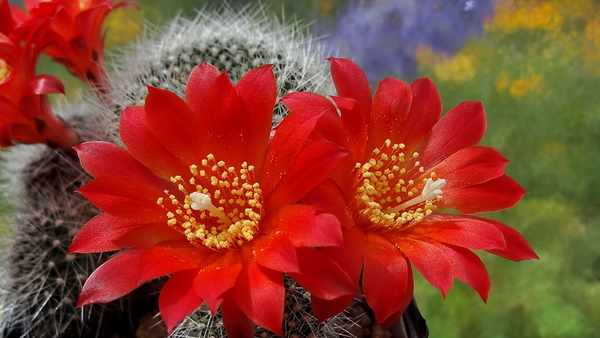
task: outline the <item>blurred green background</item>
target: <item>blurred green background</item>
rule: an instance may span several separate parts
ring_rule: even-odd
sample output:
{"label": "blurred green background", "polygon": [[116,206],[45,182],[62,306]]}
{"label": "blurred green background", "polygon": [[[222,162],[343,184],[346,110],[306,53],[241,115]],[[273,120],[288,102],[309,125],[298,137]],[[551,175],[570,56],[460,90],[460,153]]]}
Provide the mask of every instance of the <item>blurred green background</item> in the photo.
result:
{"label": "blurred green background", "polygon": [[[314,33],[333,50],[345,48],[334,43],[349,25],[360,31],[349,35],[361,40],[360,28],[373,34],[368,25],[389,20],[391,25],[380,29],[378,34],[388,34],[379,47],[377,37],[370,36],[371,44],[362,49],[359,43],[339,55],[353,59],[361,53],[375,54],[389,66],[406,65],[394,68],[387,74],[410,82],[416,77],[431,77],[441,93],[445,111],[462,101],[473,100],[483,102],[487,112],[488,131],[482,144],[498,148],[510,161],[506,171],[529,191],[521,202],[511,209],[486,215],[504,222],[521,232],[535,249],[542,260],[516,263],[485,253],[480,254],[491,274],[492,289],[486,305],[475,292],[458,280],[444,301],[439,291],[417,276],[416,297],[433,337],[600,337],[600,216],[597,212],[600,205],[600,31],[600,2],[593,0],[562,0],[432,1],[386,0],[358,1],[328,0],[274,0],[268,9],[276,15],[294,16],[314,23]],[[222,2],[185,0],[171,1],[139,0],[141,11],[127,9],[115,11],[107,20],[109,49],[134,39],[144,21],[157,25],[167,21],[181,11],[184,16],[193,17],[195,10]],[[395,37],[392,31],[411,25],[426,30],[437,24],[441,35],[466,34],[461,20],[474,19],[465,39],[458,38],[453,46],[440,48],[431,37],[420,37],[413,31]],[[370,2],[383,6],[401,2],[395,13],[358,24],[346,18],[351,12],[369,11]],[[475,18],[462,15],[474,6],[484,6]],[[464,10],[452,17],[440,11],[453,9]],[[248,5],[255,1],[231,1],[234,7]],[[44,63],[41,72],[61,72]],[[68,88],[76,87],[76,79],[66,83]],[[374,85],[379,78],[370,78]]]}

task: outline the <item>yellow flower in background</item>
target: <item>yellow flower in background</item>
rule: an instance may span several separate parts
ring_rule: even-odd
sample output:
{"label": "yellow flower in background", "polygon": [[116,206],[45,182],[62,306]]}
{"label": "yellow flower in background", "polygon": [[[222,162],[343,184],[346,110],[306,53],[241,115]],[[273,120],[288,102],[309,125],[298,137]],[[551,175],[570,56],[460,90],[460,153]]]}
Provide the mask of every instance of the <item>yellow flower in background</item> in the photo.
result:
{"label": "yellow flower in background", "polygon": [[313,1],[314,4],[318,11],[324,15],[329,17],[333,15],[334,13],[334,5],[333,5],[331,0],[324,0],[322,1]]}
{"label": "yellow flower in background", "polygon": [[585,33],[586,43],[583,44],[584,48],[584,65],[588,68],[600,74],[600,18],[596,19],[588,22],[585,28]]}
{"label": "yellow flower in background", "polygon": [[[541,83],[544,76],[534,73],[529,76],[522,76],[516,79],[511,81],[510,76],[508,71],[504,70],[497,77],[495,85],[497,92],[500,93],[507,89],[511,96],[518,98],[532,92],[540,92],[541,88]],[[532,71],[530,68],[530,74]]]}
{"label": "yellow flower in background", "polygon": [[139,10],[132,8],[122,8],[121,10],[112,12],[105,21],[104,25],[107,31],[107,36],[105,48],[110,49],[118,45],[120,45],[133,40],[138,35],[141,26],[139,20]]}
{"label": "yellow flower in background", "polygon": [[496,91],[499,93],[505,90],[509,85],[509,78],[507,70],[503,70],[498,76],[495,83]]}
{"label": "yellow flower in background", "polygon": [[498,3],[495,8],[495,13],[493,18],[486,28],[489,30],[498,31],[505,33],[513,33],[518,30],[523,29],[541,29],[551,31],[557,31],[562,27],[563,19],[560,6],[555,1],[535,1],[513,0],[505,0]]}
{"label": "yellow flower in background", "polygon": [[572,19],[581,18],[586,20],[591,20],[598,12],[598,5],[592,0],[571,0],[567,1],[561,0],[503,0],[496,4],[493,17],[486,26],[487,30],[509,34],[521,30],[529,30],[538,29],[547,31],[556,34],[560,33],[566,22]]}
{"label": "yellow flower in background", "polygon": [[450,82],[463,83],[472,79],[476,75],[474,60],[474,56],[465,49],[452,56],[442,53],[435,53],[430,47],[421,45],[418,49],[416,56],[419,63],[424,66],[433,70],[434,74],[442,81]]}
{"label": "yellow flower in background", "polygon": [[537,74],[535,74],[530,77],[523,77],[518,79],[513,82],[509,88],[509,92],[512,96],[516,98],[521,97],[531,92],[538,92],[540,83],[543,77]]}

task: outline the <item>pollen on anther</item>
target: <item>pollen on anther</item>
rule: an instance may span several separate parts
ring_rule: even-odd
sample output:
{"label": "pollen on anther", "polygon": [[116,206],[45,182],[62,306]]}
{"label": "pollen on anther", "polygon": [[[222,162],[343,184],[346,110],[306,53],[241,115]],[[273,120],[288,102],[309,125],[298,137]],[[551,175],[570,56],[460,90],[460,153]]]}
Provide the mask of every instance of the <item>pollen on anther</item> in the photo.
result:
{"label": "pollen on anther", "polygon": [[[383,147],[376,148],[372,151],[373,157],[368,159],[364,164],[356,163],[355,168],[356,182],[355,180],[356,203],[355,207],[360,216],[374,227],[395,227],[402,228],[420,222],[437,208],[433,203],[441,198],[441,194],[431,200],[422,196],[431,196],[424,191],[421,195],[422,184],[431,185],[428,181],[435,177],[436,173],[430,173],[431,178],[423,178],[415,175],[415,168],[418,172],[425,173],[425,167],[421,166],[421,162],[414,160],[419,157],[418,151],[406,156],[399,150],[405,148],[405,144],[393,144],[390,140],[386,140]],[[441,188],[439,184],[433,188]],[[405,176],[408,172],[412,176]]]}
{"label": "pollen on anther", "polygon": [[[227,167],[224,161],[216,161],[214,155],[210,154],[202,161],[202,168],[196,164],[189,166],[189,172],[193,175],[184,179],[179,175],[171,177],[171,181],[185,195],[182,201],[165,189],[164,193],[169,197],[174,208],[168,208],[163,205],[164,197],[157,199],[157,203],[167,210],[167,224],[183,233],[192,244],[217,250],[224,249],[231,249],[253,239],[259,222],[262,208],[261,199],[261,190],[258,182],[251,182],[254,178],[254,167],[244,161],[238,171],[234,166]],[[209,182],[207,186],[202,186],[202,182],[207,185],[206,180],[198,180],[197,177],[206,177]],[[247,211],[240,212],[240,207]]]}

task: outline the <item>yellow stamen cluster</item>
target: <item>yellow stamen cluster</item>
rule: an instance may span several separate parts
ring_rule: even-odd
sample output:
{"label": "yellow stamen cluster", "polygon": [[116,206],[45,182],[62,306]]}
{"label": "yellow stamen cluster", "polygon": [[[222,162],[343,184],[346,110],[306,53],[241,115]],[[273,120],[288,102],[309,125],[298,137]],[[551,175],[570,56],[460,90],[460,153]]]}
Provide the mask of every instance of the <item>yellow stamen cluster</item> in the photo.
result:
{"label": "yellow stamen cluster", "polygon": [[4,60],[0,59],[0,84],[4,83],[5,81],[10,75],[12,71],[12,70],[10,67]]}
{"label": "yellow stamen cluster", "polygon": [[178,191],[184,195],[182,200],[168,190],[163,191],[168,198],[159,198],[156,203],[167,209],[168,225],[183,233],[191,243],[199,247],[209,248],[215,250],[234,249],[253,239],[258,230],[258,224],[261,218],[262,208],[262,197],[260,187],[254,176],[254,166],[243,163],[238,171],[233,167],[227,167],[223,161],[216,161],[214,155],[210,154],[197,165],[191,165],[189,169],[191,176],[186,180],[180,176],[171,177],[171,182],[178,187]]}
{"label": "yellow stamen cluster", "polygon": [[445,184],[445,180],[435,180],[436,174],[432,172],[427,178],[424,173],[424,168],[417,159],[419,155],[416,151],[409,156],[403,154],[404,144],[394,144],[388,139],[381,148],[374,149],[371,157],[365,164],[357,163],[355,167],[355,189],[356,193],[355,210],[362,221],[364,227],[382,229],[402,229],[420,222],[436,209],[435,202],[441,199],[441,188]]}

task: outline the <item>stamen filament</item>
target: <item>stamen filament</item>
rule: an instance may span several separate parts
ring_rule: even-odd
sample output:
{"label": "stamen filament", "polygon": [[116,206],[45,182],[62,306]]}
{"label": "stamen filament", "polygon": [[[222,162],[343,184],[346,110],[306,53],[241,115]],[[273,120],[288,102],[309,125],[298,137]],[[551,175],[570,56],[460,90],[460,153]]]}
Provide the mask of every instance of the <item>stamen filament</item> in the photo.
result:
{"label": "stamen filament", "polygon": [[198,211],[207,210],[211,212],[214,216],[218,218],[227,226],[231,225],[233,222],[226,216],[224,212],[220,210],[212,204],[210,196],[198,192],[194,192],[189,195],[193,202],[191,205],[191,208]]}
{"label": "stamen filament", "polygon": [[428,178],[422,192],[422,194],[393,208],[389,208],[386,212],[391,213],[396,213],[420,203],[428,200],[432,200],[443,193],[442,189],[447,183],[445,179],[441,179],[434,181],[430,178]]}

